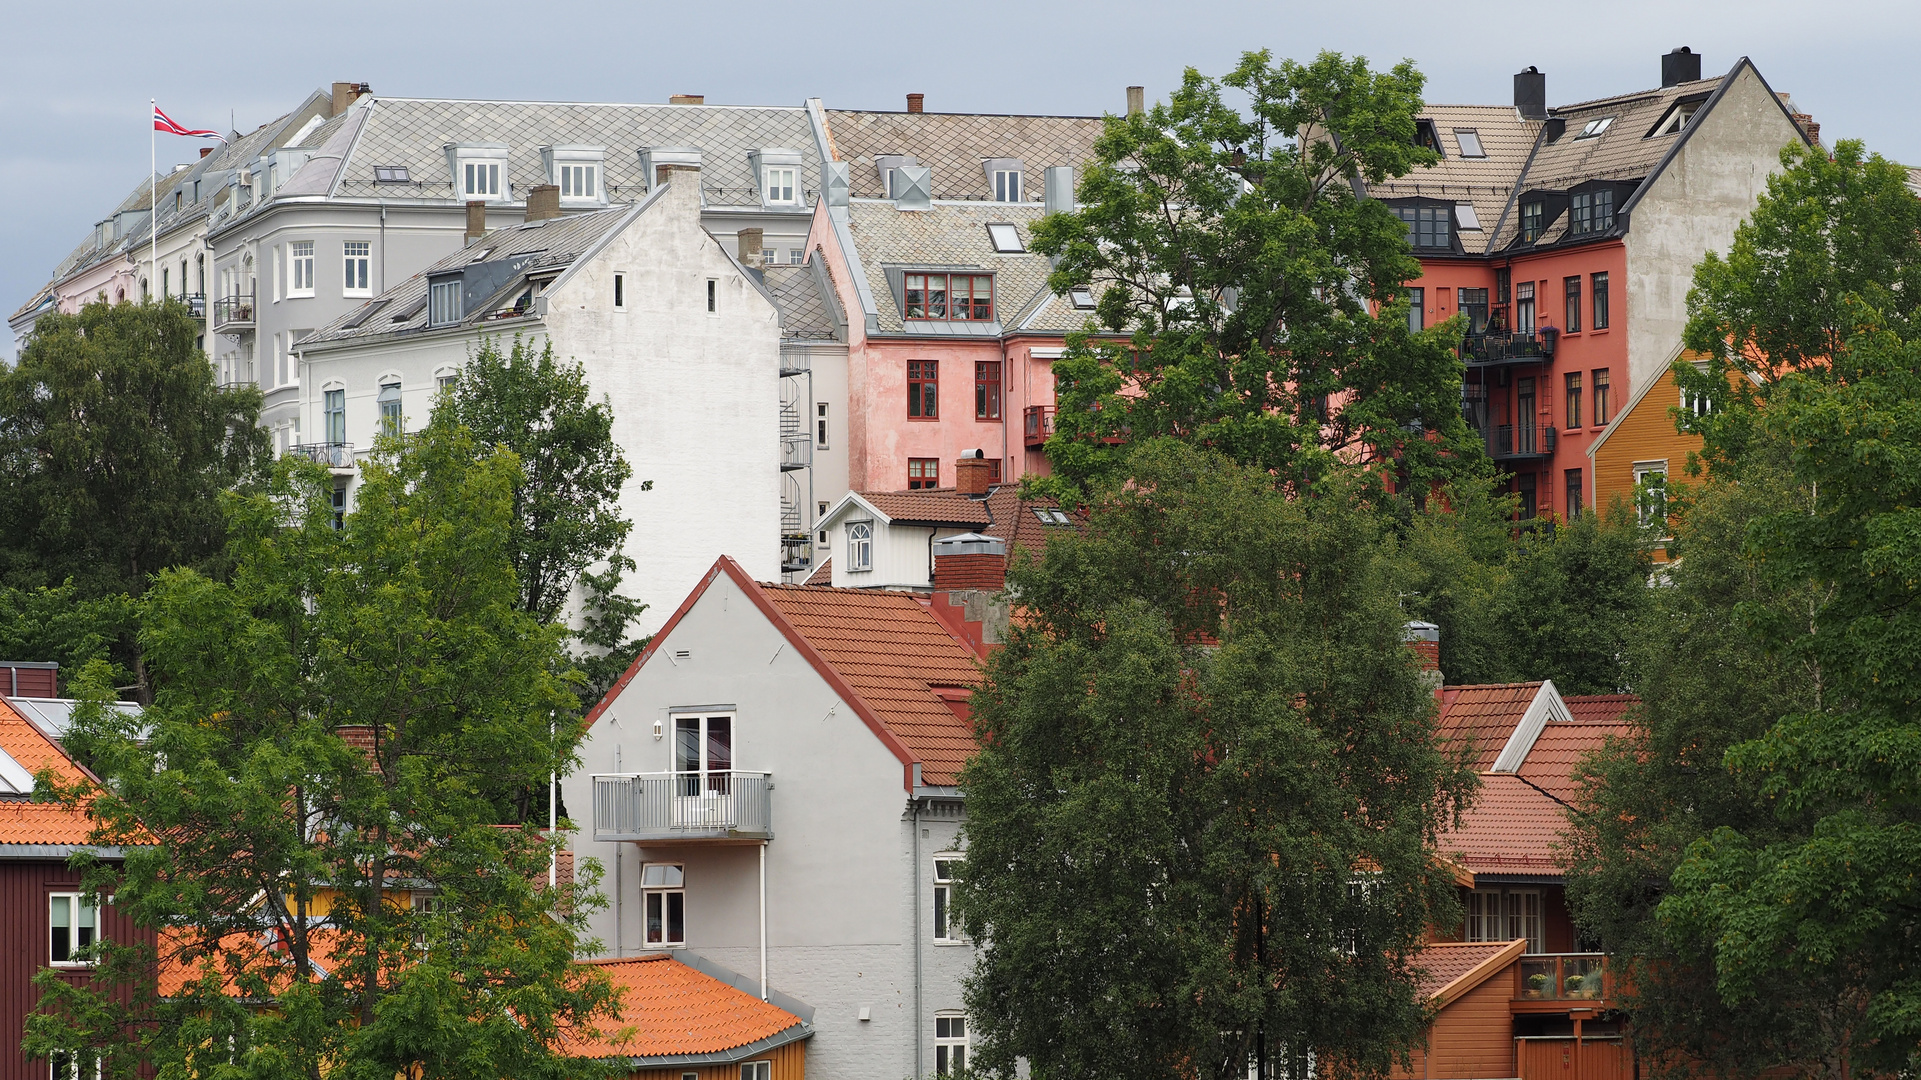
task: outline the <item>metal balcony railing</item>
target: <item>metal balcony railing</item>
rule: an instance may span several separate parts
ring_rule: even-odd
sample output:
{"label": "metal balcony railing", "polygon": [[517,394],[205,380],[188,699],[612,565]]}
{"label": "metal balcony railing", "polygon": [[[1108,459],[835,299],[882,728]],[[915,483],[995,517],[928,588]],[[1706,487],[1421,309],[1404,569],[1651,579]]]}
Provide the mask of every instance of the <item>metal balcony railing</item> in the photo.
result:
{"label": "metal balcony railing", "polygon": [[771,774],[764,772],[729,771],[698,773],[599,774],[593,776],[593,825],[595,841],[646,841],[717,839],[771,839]]}
{"label": "metal balcony railing", "polygon": [[1550,358],[1554,355],[1559,332],[1554,328],[1545,328],[1534,332],[1504,332],[1467,335],[1463,342],[1462,353],[1469,366],[1535,362]]}
{"label": "metal balcony railing", "polygon": [[222,297],[215,301],[212,322],[214,330],[219,331],[225,329],[252,329],[255,319],[255,309],[254,298],[252,294]]}
{"label": "metal balcony railing", "polygon": [[1488,432],[1488,455],[1496,460],[1545,457],[1552,455],[1556,447],[1559,430],[1551,423],[1534,425],[1497,425]]}
{"label": "metal balcony railing", "polygon": [[1607,998],[1611,980],[1603,954],[1596,953],[1524,955],[1520,963],[1516,996],[1521,1000],[1560,1001],[1593,1001]]}
{"label": "metal balcony railing", "polygon": [[811,466],[814,446],[813,436],[804,433],[783,434],[780,439],[781,454],[780,467],[782,472],[804,469]]}
{"label": "metal balcony railing", "polygon": [[1049,405],[1027,406],[1024,412],[1024,442],[1027,447],[1035,447],[1043,444],[1053,435],[1055,419],[1058,407]]}
{"label": "metal balcony railing", "polygon": [[343,442],[294,444],[288,448],[288,455],[304,457],[320,465],[335,469],[351,469],[354,465],[354,444]]}
{"label": "metal balcony railing", "polygon": [[184,298],[189,308],[191,315],[195,318],[204,318],[206,314],[206,299],[203,293],[193,293]]}

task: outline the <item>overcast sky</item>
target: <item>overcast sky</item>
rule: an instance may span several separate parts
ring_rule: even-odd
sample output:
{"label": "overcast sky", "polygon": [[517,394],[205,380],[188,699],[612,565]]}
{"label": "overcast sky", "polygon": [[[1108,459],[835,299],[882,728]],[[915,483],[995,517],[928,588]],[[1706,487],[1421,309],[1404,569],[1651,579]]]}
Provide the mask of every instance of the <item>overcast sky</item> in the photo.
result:
{"label": "overcast sky", "polygon": [[[1414,2],[1328,3],[1109,0],[1096,4],[994,0],[762,3],[753,0],[620,3],[300,4],[30,4],[13,0],[0,24],[0,193],[10,210],[0,224],[0,313],[14,311],[78,242],[148,172],[148,98],[190,127],[253,129],[334,80],[367,81],[380,95],[659,103],[672,93],[703,93],[711,104],[795,104],[816,95],[834,107],[900,109],[908,92],[924,92],[928,111],[1089,114],[1122,109],[1126,84],[1144,84],[1150,99],[1163,97],[1187,66],[1222,74],[1249,48],[1302,59],[1324,49],[1363,55],[1381,67],[1409,57],[1427,74],[1429,101],[1497,104],[1511,101],[1511,74],[1532,63],[1546,73],[1550,105],[1658,86],[1660,54],[1683,43],[1704,55],[1704,72],[1724,72],[1742,55],[1822,125],[1823,139],[1858,138],[1888,157],[1921,165],[1920,7],[1911,0],[1635,0],[1539,5]],[[160,168],[197,155],[198,140],[162,137]],[[10,336],[0,323],[0,356],[12,356]]]}

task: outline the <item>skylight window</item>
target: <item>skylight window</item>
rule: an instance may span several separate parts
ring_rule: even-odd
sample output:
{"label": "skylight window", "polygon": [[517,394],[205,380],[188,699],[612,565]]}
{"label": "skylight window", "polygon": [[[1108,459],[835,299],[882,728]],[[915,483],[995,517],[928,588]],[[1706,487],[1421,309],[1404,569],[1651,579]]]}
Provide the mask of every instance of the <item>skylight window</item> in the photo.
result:
{"label": "skylight window", "polygon": [[1471,203],[1456,203],[1455,210],[1458,227],[1463,230],[1479,231],[1482,227],[1475,209]]}
{"label": "skylight window", "polygon": [[1612,116],[1608,116],[1589,121],[1575,138],[1583,139],[1599,137],[1610,127],[1615,118]]}
{"label": "skylight window", "polygon": [[1026,250],[1015,225],[1005,223],[994,223],[986,226],[995,253],[1022,253]]}
{"label": "skylight window", "polygon": [[1486,158],[1477,130],[1455,130],[1454,135],[1460,150],[1460,155],[1464,158]]}
{"label": "skylight window", "polygon": [[1060,526],[1071,525],[1072,521],[1064,511],[1054,508],[1034,507],[1033,512],[1036,517],[1042,524]]}
{"label": "skylight window", "polygon": [[1084,310],[1092,310],[1095,306],[1095,302],[1090,289],[1086,288],[1072,288],[1069,293],[1073,308]]}
{"label": "skylight window", "polygon": [[1680,102],[1671,108],[1649,133],[1649,137],[1674,134],[1682,130],[1697,111],[1702,102],[1698,100]]}
{"label": "skylight window", "polygon": [[409,168],[405,166],[375,166],[375,183],[412,183]]}

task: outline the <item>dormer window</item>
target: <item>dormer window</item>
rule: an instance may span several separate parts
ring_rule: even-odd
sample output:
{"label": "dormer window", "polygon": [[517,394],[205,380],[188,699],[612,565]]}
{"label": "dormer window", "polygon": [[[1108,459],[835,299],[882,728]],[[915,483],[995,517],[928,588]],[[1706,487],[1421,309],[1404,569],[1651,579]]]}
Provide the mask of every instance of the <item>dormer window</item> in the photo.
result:
{"label": "dormer window", "polygon": [[496,162],[479,162],[469,161],[463,163],[463,194],[472,198],[494,198],[500,196],[500,164]]}
{"label": "dormer window", "polygon": [[1522,204],[1520,221],[1521,241],[1530,243],[1538,239],[1544,231],[1544,202],[1535,201]]}
{"label": "dormer window", "polygon": [[1440,141],[1435,123],[1429,119],[1416,119],[1416,127],[1415,144],[1419,147],[1430,150],[1445,157],[1445,153]]}
{"label": "dormer window", "polygon": [[503,201],[511,197],[511,183],[507,173],[509,148],[502,144],[446,144],[445,149],[458,197],[465,201]]}
{"label": "dormer window", "polygon": [[1704,97],[1677,102],[1670,108],[1649,132],[1647,137],[1651,137],[1674,134],[1682,130],[1705,101]]}
{"label": "dormer window", "polygon": [[999,202],[1022,202],[1022,175],[1019,171],[1007,170],[997,170],[994,175],[995,200]]}
{"label": "dormer window", "polygon": [[1616,117],[1608,116],[1592,120],[1586,123],[1576,138],[1580,139],[1597,138],[1609,128]]}
{"label": "dormer window", "polygon": [[803,193],[801,183],[803,156],[799,150],[784,148],[760,148],[749,153],[749,163],[753,173],[759,181],[762,206],[794,206],[800,204]]}
{"label": "dormer window", "polygon": [[768,167],[765,172],[765,200],[770,203],[793,203],[795,199],[795,181],[797,170],[791,167]]}
{"label": "dormer window", "polygon": [[1452,248],[1452,206],[1396,206],[1392,211],[1406,223],[1408,230],[1408,243],[1415,249],[1436,250]]}
{"label": "dormer window", "polygon": [[557,186],[562,206],[583,207],[597,207],[606,203],[604,191],[604,148],[596,146],[542,146],[541,151],[543,165],[550,183]]}
{"label": "dormer window", "polygon": [[1023,253],[1025,248],[1015,225],[1006,223],[993,223],[986,226],[993,249],[996,253]]}
{"label": "dormer window", "polygon": [[560,195],[563,199],[572,198],[596,198],[599,190],[597,181],[598,167],[592,164],[563,164],[556,168],[559,180]]}
{"label": "dormer window", "polygon": [[1487,157],[1476,130],[1464,130],[1458,129],[1453,132],[1460,151],[1460,156],[1464,158],[1483,158]]}
{"label": "dormer window", "polygon": [[1601,189],[1593,191],[1575,193],[1570,199],[1569,234],[1578,236],[1605,232],[1611,229],[1614,222],[1614,193],[1612,189]]}
{"label": "dormer window", "polygon": [[955,274],[909,274],[904,275],[905,319],[913,320],[991,321],[993,317],[993,277],[989,275]]}
{"label": "dormer window", "polygon": [[463,316],[462,305],[462,281],[458,276],[450,279],[430,283],[428,302],[428,325],[432,327],[451,325],[459,322]]}

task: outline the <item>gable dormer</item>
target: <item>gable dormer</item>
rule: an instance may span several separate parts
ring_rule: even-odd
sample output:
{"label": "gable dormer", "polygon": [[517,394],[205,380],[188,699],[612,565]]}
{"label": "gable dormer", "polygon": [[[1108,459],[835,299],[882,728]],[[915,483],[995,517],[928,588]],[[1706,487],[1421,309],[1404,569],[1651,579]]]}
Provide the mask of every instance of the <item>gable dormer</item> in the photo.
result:
{"label": "gable dormer", "polygon": [[608,205],[605,183],[605,148],[601,146],[573,145],[547,145],[540,148],[543,171],[549,183],[557,187],[561,206],[567,208],[596,208]]}

